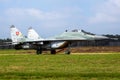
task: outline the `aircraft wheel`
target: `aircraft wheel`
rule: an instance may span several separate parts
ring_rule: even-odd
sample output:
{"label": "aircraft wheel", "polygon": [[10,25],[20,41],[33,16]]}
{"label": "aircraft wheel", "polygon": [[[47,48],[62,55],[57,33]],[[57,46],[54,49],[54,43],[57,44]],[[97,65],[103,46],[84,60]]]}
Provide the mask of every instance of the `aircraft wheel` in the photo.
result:
{"label": "aircraft wheel", "polygon": [[54,50],[51,50],[51,54],[56,54],[56,50],[52,49]]}
{"label": "aircraft wheel", "polygon": [[66,52],[64,53],[69,55],[71,52],[69,51],[64,51]]}
{"label": "aircraft wheel", "polygon": [[37,55],[42,54],[42,50],[41,49],[37,49],[36,52]]}

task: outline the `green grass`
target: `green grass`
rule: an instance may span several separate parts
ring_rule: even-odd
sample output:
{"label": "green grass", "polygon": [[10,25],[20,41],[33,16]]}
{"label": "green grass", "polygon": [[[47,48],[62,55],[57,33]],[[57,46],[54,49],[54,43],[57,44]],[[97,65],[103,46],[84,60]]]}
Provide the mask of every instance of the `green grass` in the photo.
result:
{"label": "green grass", "polygon": [[[24,55],[20,54],[20,52],[24,52],[23,50],[19,51],[19,55],[15,55],[18,54],[18,51],[12,50],[1,50],[0,53],[0,80],[120,80],[120,54],[116,53],[112,54],[98,54],[86,55],[88,54],[82,55],[65,55],[61,54],[53,55],[44,55],[28,54]],[[5,55],[6,54],[8,55]],[[12,54],[14,55],[11,55]]]}

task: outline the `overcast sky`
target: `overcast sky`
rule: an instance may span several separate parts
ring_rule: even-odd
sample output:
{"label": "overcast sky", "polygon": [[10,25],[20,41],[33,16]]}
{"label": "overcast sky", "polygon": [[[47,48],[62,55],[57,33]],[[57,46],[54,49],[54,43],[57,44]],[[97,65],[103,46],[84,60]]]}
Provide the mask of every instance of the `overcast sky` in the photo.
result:
{"label": "overcast sky", "polygon": [[24,35],[27,35],[27,31],[29,27],[33,27],[42,37],[50,37],[59,34],[63,32],[67,29],[67,30],[78,29],[83,29],[83,30],[97,34],[120,34],[120,0],[0,0],[0,38],[5,38],[10,37],[10,34],[9,29],[11,25],[15,25],[18,29],[22,31]]}

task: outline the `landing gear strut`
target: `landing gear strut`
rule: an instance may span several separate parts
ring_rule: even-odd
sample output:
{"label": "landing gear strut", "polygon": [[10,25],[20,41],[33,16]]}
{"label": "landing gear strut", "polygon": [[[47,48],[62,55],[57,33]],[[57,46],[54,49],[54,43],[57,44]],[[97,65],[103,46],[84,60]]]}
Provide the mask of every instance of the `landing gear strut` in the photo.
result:
{"label": "landing gear strut", "polygon": [[65,54],[70,54],[71,53],[69,47],[65,52]]}
{"label": "landing gear strut", "polygon": [[42,54],[42,48],[40,47],[38,47],[36,51],[36,53],[37,55]]}
{"label": "landing gear strut", "polygon": [[70,44],[68,44],[68,47],[66,51],[65,50],[65,54],[69,54],[68,55],[71,53],[70,48]]}

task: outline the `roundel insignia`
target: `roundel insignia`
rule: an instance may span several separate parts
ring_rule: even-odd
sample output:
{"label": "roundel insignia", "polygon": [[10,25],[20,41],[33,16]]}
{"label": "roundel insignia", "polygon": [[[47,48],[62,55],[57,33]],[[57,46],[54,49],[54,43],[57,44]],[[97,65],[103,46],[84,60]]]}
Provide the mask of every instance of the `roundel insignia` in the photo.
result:
{"label": "roundel insignia", "polygon": [[16,32],[17,37],[19,34],[19,32]]}

